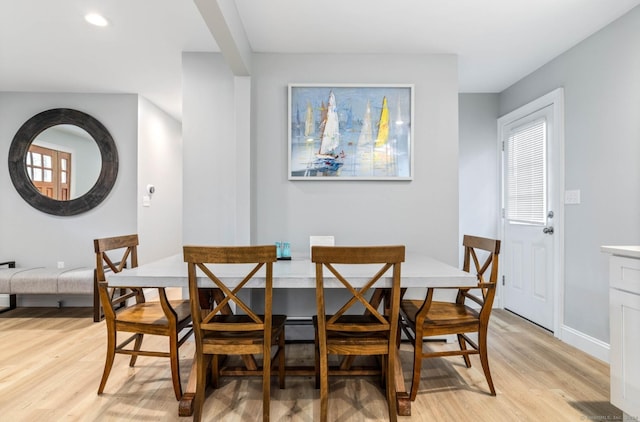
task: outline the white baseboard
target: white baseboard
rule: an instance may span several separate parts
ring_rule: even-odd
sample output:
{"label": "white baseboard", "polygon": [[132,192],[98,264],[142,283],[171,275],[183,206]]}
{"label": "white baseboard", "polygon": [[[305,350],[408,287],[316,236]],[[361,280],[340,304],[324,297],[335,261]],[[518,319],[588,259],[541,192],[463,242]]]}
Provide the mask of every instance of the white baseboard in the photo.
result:
{"label": "white baseboard", "polygon": [[607,363],[609,363],[610,348],[609,344],[585,334],[570,327],[564,325],[561,327],[560,340],[590,355]]}

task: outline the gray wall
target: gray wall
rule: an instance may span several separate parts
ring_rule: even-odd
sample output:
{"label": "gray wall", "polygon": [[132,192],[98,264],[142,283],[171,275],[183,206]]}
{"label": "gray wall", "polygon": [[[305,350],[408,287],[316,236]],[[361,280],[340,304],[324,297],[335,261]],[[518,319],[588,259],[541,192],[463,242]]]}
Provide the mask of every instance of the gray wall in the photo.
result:
{"label": "gray wall", "polygon": [[498,176],[498,158],[496,149],[497,141],[497,127],[496,120],[498,116],[499,98],[498,94],[490,93],[481,94],[459,94],[459,176],[460,206],[459,217],[460,223],[460,245],[464,234],[468,234],[496,238],[498,234],[498,212],[500,192],[497,184]]}
{"label": "gray wall", "polygon": [[183,53],[183,184],[183,238],[185,244],[210,244],[214,243],[232,245],[236,243],[235,220],[236,216],[235,207],[237,191],[235,179],[236,143],[234,127],[236,117],[242,120],[243,116],[234,117],[234,78],[220,54],[200,53]]}
{"label": "gray wall", "polygon": [[565,276],[564,325],[607,343],[609,339],[608,272],[607,256],[600,252],[600,245],[617,245],[640,244],[640,69],[640,6],[506,90],[500,96],[500,116],[558,87],[565,87],[565,189],[581,189],[581,205],[565,205]]}
{"label": "gray wall", "polygon": [[[252,240],[258,243],[271,243],[278,240],[291,241],[293,251],[309,254],[309,235],[334,235],[338,245],[400,243],[406,245],[409,251],[424,252],[456,265],[458,258],[458,225],[457,58],[450,55],[290,55],[256,54],[252,60],[252,114],[253,204],[252,213],[255,223]],[[287,89],[288,83],[335,83],[414,84],[414,181],[287,181]]]}
{"label": "gray wall", "polygon": [[[137,212],[137,230],[140,242],[139,259],[141,263],[148,262],[181,252],[182,240],[182,203],[183,179],[182,138],[180,123],[146,99],[139,97],[138,118]],[[155,193],[150,196],[149,206],[143,206],[143,196],[148,195],[146,187],[149,183],[155,186]]]}
{"label": "gray wall", "polygon": [[[137,116],[138,104],[136,95],[14,93],[1,92],[0,97],[0,199],[0,259],[15,259],[20,266],[43,266],[56,267],[58,261],[64,261],[67,268],[78,266],[94,266],[94,260],[92,239],[110,234],[136,231],[137,145]],[[119,154],[119,173],[114,187],[105,201],[96,208],[80,215],[68,217],[57,217],[39,211],[27,204],[14,189],[7,170],[8,150],[14,135],[21,125],[35,114],[48,109],[61,107],[74,108],[91,115],[104,124],[114,138]]]}
{"label": "gray wall", "polygon": [[[237,154],[232,141],[237,121],[251,125],[251,172],[251,243],[271,243],[278,240],[291,241],[293,252],[308,253],[309,235],[334,235],[338,244],[373,243],[405,243],[409,249],[428,253],[453,264],[458,264],[458,226],[457,59],[453,56],[291,55],[258,54],[254,56],[251,83],[251,116],[233,114],[235,101],[234,80],[219,54],[185,53],[183,57],[184,80],[183,127],[184,149],[184,243],[246,243],[234,228],[236,197],[244,193],[245,186],[237,182],[236,164]],[[412,182],[287,181],[287,85],[292,82],[319,83],[411,83],[415,85],[415,176]]]}

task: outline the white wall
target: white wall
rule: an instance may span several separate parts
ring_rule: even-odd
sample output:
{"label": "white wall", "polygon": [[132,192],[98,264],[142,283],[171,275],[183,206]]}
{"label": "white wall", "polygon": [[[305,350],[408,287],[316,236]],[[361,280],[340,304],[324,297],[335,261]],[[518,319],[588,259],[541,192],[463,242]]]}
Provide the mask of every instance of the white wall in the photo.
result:
{"label": "white wall", "polygon": [[[334,235],[337,244],[405,244],[409,251],[425,252],[452,264],[458,265],[458,113],[457,58],[449,55],[294,55],[256,54],[252,61],[252,141],[253,177],[252,193],[253,243],[269,243],[280,240],[291,242],[293,251],[308,253],[309,235]],[[287,125],[287,83],[335,83],[414,84],[414,181],[287,181],[288,140]]]}
{"label": "white wall", "polygon": [[[0,186],[0,260],[12,259],[22,266],[45,266],[56,267],[58,261],[64,261],[67,268],[94,265],[93,238],[136,231],[137,147],[137,96],[126,94],[57,94],[0,92]],[[15,134],[23,123],[37,113],[48,109],[61,107],[77,109],[91,115],[103,123],[114,139],[119,153],[119,173],[114,187],[103,203],[92,210],[76,216],[60,217],[49,215],[33,208],[21,198],[14,188],[7,171],[8,149]]]}
{"label": "white wall", "polygon": [[[183,166],[181,124],[176,120],[146,99],[139,96],[138,117],[137,214],[138,218],[137,227],[140,242],[139,259],[141,263],[148,262],[167,256],[181,252],[182,240],[182,206],[183,184]],[[155,193],[150,195],[149,206],[143,206],[143,196],[148,195],[146,187],[150,184],[155,185]]]}
{"label": "white wall", "polygon": [[564,323],[569,328],[606,343],[609,341],[608,270],[607,256],[599,251],[601,245],[617,245],[640,244],[640,82],[640,6],[514,85],[500,94],[500,116],[558,87],[564,87],[565,97],[565,189],[580,189],[581,205],[565,205],[565,280]]}

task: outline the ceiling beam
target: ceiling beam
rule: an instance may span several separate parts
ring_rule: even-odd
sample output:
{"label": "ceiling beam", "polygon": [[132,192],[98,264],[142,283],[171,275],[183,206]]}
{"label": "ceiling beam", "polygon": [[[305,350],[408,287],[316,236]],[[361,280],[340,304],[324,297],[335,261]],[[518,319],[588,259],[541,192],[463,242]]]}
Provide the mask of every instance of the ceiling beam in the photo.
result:
{"label": "ceiling beam", "polygon": [[220,49],[221,53],[235,76],[250,76],[251,70],[251,48],[249,43],[241,20],[233,0],[194,0],[204,20]]}

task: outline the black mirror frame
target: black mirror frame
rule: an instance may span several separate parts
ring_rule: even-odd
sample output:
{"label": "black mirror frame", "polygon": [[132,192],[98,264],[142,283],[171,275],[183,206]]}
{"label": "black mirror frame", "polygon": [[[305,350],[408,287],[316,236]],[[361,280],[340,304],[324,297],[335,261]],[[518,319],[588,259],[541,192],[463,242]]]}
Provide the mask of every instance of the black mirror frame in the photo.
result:
{"label": "black mirror frame", "polygon": [[[104,125],[91,116],[78,110],[63,108],[58,108],[44,111],[32,117],[21,126],[14,137],[10,147],[8,159],[8,167],[11,179],[16,189],[22,198],[33,207],[46,213],[59,216],[73,216],[91,210],[102,202],[107,196],[115,184],[118,171],[118,154],[114,140]],[[80,197],[66,201],[55,200],[41,194],[32,183],[28,175],[26,163],[26,155],[31,144],[41,132],[53,126],[67,124],[78,126],[90,134],[97,144],[100,151],[102,164],[100,173],[96,182],[90,190]]]}

